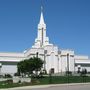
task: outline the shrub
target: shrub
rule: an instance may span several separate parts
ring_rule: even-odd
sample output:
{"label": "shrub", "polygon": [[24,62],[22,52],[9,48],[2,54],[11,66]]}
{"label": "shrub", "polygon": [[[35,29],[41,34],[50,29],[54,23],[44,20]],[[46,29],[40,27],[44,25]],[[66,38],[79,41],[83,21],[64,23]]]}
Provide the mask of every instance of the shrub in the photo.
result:
{"label": "shrub", "polygon": [[13,77],[9,74],[5,74],[5,78],[11,78]]}
{"label": "shrub", "polygon": [[66,75],[72,76],[72,72],[70,71],[66,71]]}
{"label": "shrub", "polygon": [[10,79],[5,81],[8,85],[9,84],[14,83],[12,82],[14,81]]}
{"label": "shrub", "polygon": [[14,76],[20,76],[20,74],[19,73],[15,73]]}

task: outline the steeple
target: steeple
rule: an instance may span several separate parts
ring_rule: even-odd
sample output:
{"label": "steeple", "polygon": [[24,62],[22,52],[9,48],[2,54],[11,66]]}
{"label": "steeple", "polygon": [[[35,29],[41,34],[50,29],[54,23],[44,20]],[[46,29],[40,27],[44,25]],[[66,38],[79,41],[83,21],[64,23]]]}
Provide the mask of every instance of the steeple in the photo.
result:
{"label": "steeple", "polygon": [[41,5],[41,13],[40,20],[38,26],[37,38],[35,39],[35,43],[34,47],[37,48],[44,47],[44,46],[49,44],[49,39],[46,35],[46,25],[44,21],[43,11],[43,7]]}
{"label": "steeple", "polygon": [[41,13],[39,25],[40,24],[42,24],[40,25],[45,24],[43,14],[43,7],[41,5]]}

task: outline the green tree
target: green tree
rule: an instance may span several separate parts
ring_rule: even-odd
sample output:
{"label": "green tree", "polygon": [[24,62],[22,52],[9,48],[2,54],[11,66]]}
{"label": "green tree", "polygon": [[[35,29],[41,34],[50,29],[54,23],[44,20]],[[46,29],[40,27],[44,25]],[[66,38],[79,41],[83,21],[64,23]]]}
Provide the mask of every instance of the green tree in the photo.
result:
{"label": "green tree", "polygon": [[38,71],[40,71],[43,65],[43,61],[39,58],[37,57],[33,57],[33,58],[22,60],[24,61],[20,61],[17,65],[18,69],[18,73],[21,75],[25,75],[28,74],[29,75],[33,73],[34,70],[37,75]]}
{"label": "green tree", "polygon": [[32,57],[33,65],[33,71],[37,72],[35,73],[37,74],[38,71],[40,71],[42,67],[44,62],[39,58],[35,57],[33,59]]}

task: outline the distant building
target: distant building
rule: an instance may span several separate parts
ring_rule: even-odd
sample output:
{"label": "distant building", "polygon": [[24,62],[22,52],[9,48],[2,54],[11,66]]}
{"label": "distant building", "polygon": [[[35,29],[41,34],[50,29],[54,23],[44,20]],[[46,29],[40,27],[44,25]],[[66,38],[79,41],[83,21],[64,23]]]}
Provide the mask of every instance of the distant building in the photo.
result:
{"label": "distant building", "polygon": [[43,69],[45,69],[48,74],[51,69],[53,73],[56,73],[68,71],[68,70],[74,72],[79,70],[77,69],[81,70],[85,68],[90,72],[90,61],[88,57],[89,56],[83,56],[75,55],[74,51],[72,50],[63,50],[54,45],[50,43],[49,44],[49,39],[46,35],[46,25],[44,21],[43,13],[41,10],[41,15],[39,24],[38,25],[37,39],[36,37],[35,42],[31,49],[27,50],[23,51],[25,52],[19,53],[4,53],[0,52],[0,63],[1,73],[4,74],[8,74],[6,73],[13,74],[17,72],[17,63],[21,61],[22,60],[27,59],[33,57],[35,57],[38,52],[38,57],[45,61],[44,66],[43,64]]}

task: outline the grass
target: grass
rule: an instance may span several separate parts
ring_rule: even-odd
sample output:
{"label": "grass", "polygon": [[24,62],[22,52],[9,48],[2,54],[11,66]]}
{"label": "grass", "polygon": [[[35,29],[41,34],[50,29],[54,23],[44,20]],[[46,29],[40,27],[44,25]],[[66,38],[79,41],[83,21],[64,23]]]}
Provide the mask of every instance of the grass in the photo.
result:
{"label": "grass", "polygon": [[64,76],[55,76],[51,77],[47,77],[38,79],[40,82],[40,84],[51,84],[49,83],[53,84],[57,84],[70,83],[79,83],[90,82],[90,77],[86,77],[72,76],[68,76],[70,77]]}
{"label": "grass", "polygon": [[34,85],[31,83],[14,83],[10,80],[11,81],[6,81],[0,82],[0,89],[3,88],[9,88],[16,87],[27,86]]}
{"label": "grass", "polygon": [[0,82],[0,88],[10,88],[15,87],[26,86],[35,85],[39,85],[52,84],[58,84],[71,83],[81,83],[90,82],[90,77],[86,77],[74,76],[68,76],[70,77],[64,76],[53,76],[49,77],[38,78],[34,78],[32,79],[32,83],[21,83],[23,84],[18,83],[14,84],[12,82],[6,83],[8,82]]}

